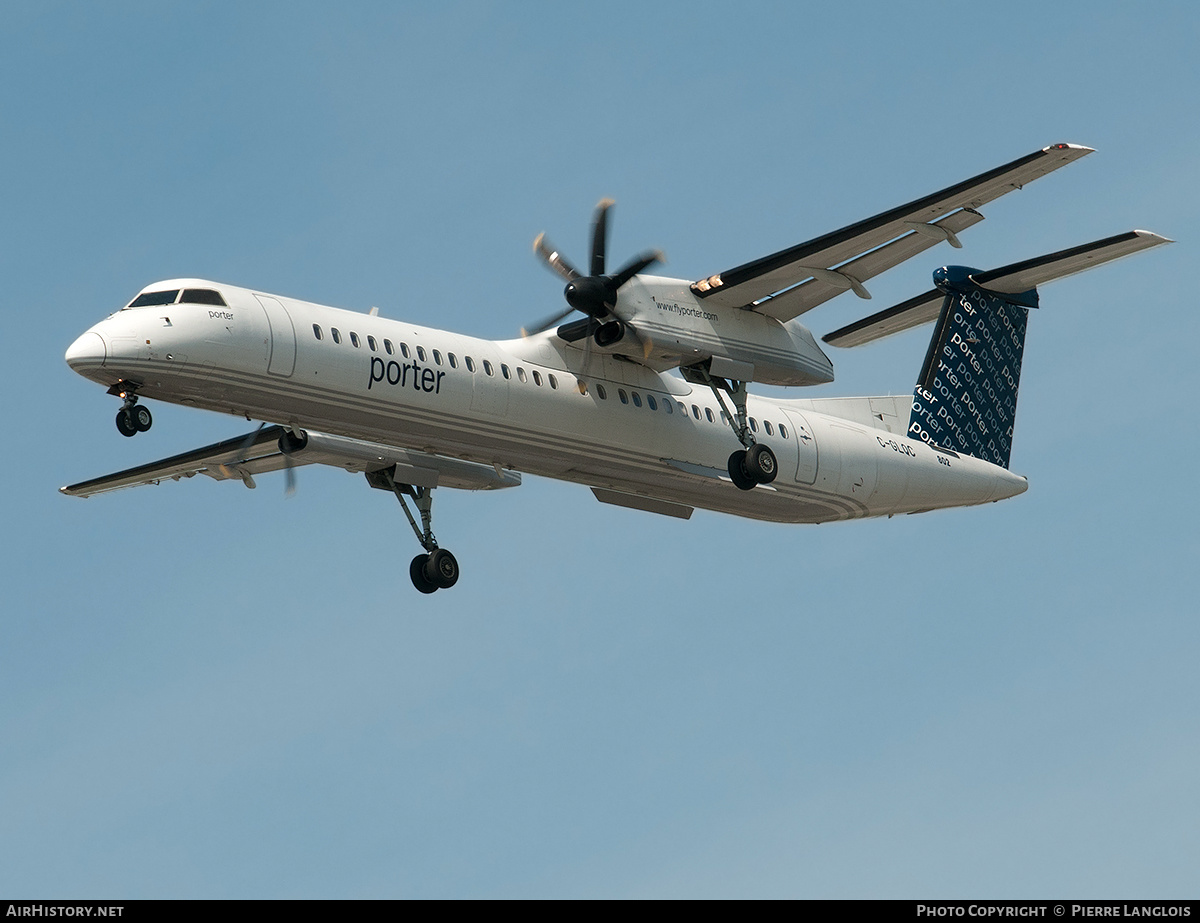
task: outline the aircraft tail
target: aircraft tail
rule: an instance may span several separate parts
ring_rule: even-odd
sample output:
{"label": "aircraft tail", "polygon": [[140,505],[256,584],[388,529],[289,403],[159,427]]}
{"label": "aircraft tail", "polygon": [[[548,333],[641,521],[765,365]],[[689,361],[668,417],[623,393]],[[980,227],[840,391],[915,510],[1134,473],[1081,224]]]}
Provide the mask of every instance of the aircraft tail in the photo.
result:
{"label": "aircraft tail", "polygon": [[1015,296],[988,291],[970,280],[977,271],[959,267],[943,267],[934,274],[935,283],[945,294],[938,321],[916,386],[907,435],[1008,468],[1029,308],[1037,307],[1038,297],[1036,288]]}
{"label": "aircraft tail", "polygon": [[1038,307],[1038,285],[1171,241],[1149,231],[1133,231],[986,272],[961,266],[942,267],[934,273],[935,289],[836,331],[822,339],[834,346],[856,346],[937,319],[937,324],[914,392],[908,435],[940,447],[977,457],[1007,469],[1009,465],[1024,345],[1029,309]]}

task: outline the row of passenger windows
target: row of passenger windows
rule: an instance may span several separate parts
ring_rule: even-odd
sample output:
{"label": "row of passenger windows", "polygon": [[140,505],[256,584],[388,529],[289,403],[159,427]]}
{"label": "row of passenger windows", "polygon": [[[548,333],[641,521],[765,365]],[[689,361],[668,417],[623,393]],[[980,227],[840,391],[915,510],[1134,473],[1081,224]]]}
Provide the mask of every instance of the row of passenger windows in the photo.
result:
{"label": "row of passenger windows", "polygon": [[[653,412],[660,408],[670,415],[677,411],[686,417],[688,413],[688,406],[669,397],[656,397],[652,394],[648,394],[644,397],[636,390],[627,391],[623,388],[617,388],[618,397],[622,404],[631,404],[639,408],[644,406]],[[695,420],[716,423],[718,418],[709,407],[701,408],[695,404],[690,404],[691,414]],[[596,383],[596,395],[602,400],[606,400],[608,395],[603,383]],[[776,427],[769,421],[763,421],[762,427],[767,435],[775,435]],[[752,432],[759,432],[759,422],[751,416],[748,420]],[[783,424],[778,424],[778,431],[781,438],[787,439],[787,427]],[[718,415],[721,425],[728,425],[728,418],[722,410]]]}
{"label": "row of passenger windows", "polygon": [[[641,395],[638,391],[617,388],[617,396],[621,403],[639,408],[644,406],[653,412],[661,409],[669,416],[677,411],[686,417],[688,413],[687,406],[668,397],[658,399],[652,394]],[[458,356],[448,351],[444,357],[440,350],[434,349],[430,351],[434,365],[448,364],[453,369],[459,368]],[[689,408],[695,420],[716,423],[718,419],[711,409],[692,404]],[[531,377],[523,367],[517,366],[515,370],[517,381],[527,383]],[[384,338],[382,342],[383,350],[389,355],[396,355],[396,348],[390,339]],[[513,370],[506,364],[500,363],[500,375],[507,380],[513,380]],[[343,343],[343,336],[337,327],[330,327],[330,336],[335,344]],[[481,364],[483,372],[489,376],[495,376],[495,370],[490,360],[484,359]],[[356,332],[349,332],[348,341],[354,348],[361,348],[362,341]],[[476,364],[472,357],[464,356],[462,362],[466,369],[472,373],[476,372]],[[365,339],[369,350],[379,352],[379,344],[374,336],[368,335]],[[609,398],[604,384],[595,383],[596,393],[601,401]],[[411,358],[413,354],[408,345],[401,341],[398,351],[403,358]],[[418,345],[415,349],[416,358],[424,362],[429,361],[425,348]],[[558,382],[554,373],[547,373],[545,379],[551,389],[558,389]],[[535,386],[543,386],[543,376],[537,369],[530,373]],[[763,421],[762,428],[769,437],[775,435],[775,426],[769,421]],[[321,325],[313,324],[314,337],[318,340],[325,339]],[[780,438],[788,438],[787,426],[781,423],[777,426]],[[759,423],[753,416],[748,421],[752,431],[759,432]],[[721,424],[727,425],[727,415],[722,411],[719,415]]]}
{"label": "row of passenger windows", "polygon": [[[434,364],[440,366],[445,364],[454,369],[459,368],[459,358],[453,352],[447,352],[444,356],[440,350],[434,348],[430,353]],[[477,367],[474,358],[465,355],[462,359],[462,365],[470,372],[474,373]],[[396,355],[397,349],[390,339],[384,338],[382,342],[383,350],[389,355]],[[495,369],[490,360],[484,359],[481,363],[482,371],[489,376],[495,376]],[[354,348],[361,348],[363,342],[357,333],[349,332],[347,339]],[[341,344],[344,337],[337,327],[330,327],[330,336],[334,343]],[[371,351],[379,352],[379,343],[374,336],[368,335],[364,340]],[[416,358],[424,362],[431,361],[424,347],[417,345],[415,349]],[[406,343],[400,342],[399,353],[403,358],[412,358],[413,352]],[[558,389],[558,380],[552,372],[546,375],[546,381],[552,389]],[[512,379],[512,370],[505,364],[500,364],[501,375],[506,379]],[[320,325],[313,324],[314,337],[318,340],[324,339],[324,332]],[[532,377],[536,386],[543,386],[543,377],[539,371],[533,370]],[[517,378],[523,383],[528,382],[527,374],[524,368],[517,367]]]}

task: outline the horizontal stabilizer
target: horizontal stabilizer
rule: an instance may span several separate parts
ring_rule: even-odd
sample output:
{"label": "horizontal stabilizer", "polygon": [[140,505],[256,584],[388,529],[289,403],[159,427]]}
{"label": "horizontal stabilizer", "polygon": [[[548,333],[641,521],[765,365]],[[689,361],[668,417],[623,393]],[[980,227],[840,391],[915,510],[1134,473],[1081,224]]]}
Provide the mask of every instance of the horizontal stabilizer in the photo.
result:
{"label": "horizontal stabilizer", "polygon": [[[1170,241],[1150,231],[1136,230],[985,272],[973,272],[969,280],[987,291],[1002,295],[1024,293],[1038,286]],[[937,288],[839,329],[823,337],[824,342],[837,347],[858,346],[936,320],[946,295]]]}

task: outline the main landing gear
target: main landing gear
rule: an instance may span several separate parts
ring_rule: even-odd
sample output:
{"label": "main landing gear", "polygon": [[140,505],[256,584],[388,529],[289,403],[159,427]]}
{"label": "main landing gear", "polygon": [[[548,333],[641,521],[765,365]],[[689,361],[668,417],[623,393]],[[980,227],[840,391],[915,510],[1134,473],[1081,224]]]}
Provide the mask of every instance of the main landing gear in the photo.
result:
{"label": "main landing gear", "polygon": [[148,431],[152,427],[153,418],[149,409],[138,405],[138,397],[132,386],[122,382],[110,389],[110,393],[122,398],[123,406],[116,416],[116,425],[119,432],[126,437],[131,437],[140,432]]}
{"label": "main landing gear", "polygon": [[[775,480],[778,470],[778,461],[772,450],[764,444],[757,443],[748,423],[746,382],[742,380],[729,380],[711,375],[710,371],[703,366],[697,366],[688,370],[710,387],[724,411],[725,417],[744,448],[731,454],[728,460],[727,469],[733,484],[742,491],[749,491],[759,484],[768,484]],[[734,404],[735,412],[731,412],[721,392],[728,393]]]}
{"label": "main landing gear", "polygon": [[[395,466],[387,469],[366,473],[367,481],[374,487],[391,490],[398,500],[418,541],[426,552],[413,558],[409,567],[410,578],[415,588],[423,594],[431,594],[440,589],[448,589],[456,584],[460,574],[458,562],[450,551],[439,547],[432,531],[432,488],[397,483],[394,479]],[[421,520],[420,527],[410,509],[406,498],[411,498],[414,502]]]}

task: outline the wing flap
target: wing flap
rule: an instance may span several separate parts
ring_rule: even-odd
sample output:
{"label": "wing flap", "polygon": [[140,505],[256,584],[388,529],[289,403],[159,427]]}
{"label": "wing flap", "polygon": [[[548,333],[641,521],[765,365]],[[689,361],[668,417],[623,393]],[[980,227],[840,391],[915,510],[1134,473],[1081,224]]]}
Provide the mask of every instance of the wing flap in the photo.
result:
{"label": "wing flap", "polygon": [[[982,221],[984,216],[972,209],[961,209],[938,221],[921,226],[927,228],[939,227],[946,236],[913,230],[907,234],[836,268],[835,273],[861,283],[925,251],[943,240],[953,240],[957,233]],[[754,305],[754,310],[785,321],[809,311],[851,287],[850,283],[838,284],[836,280],[815,277]]]}
{"label": "wing flap", "polygon": [[960,209],[976,209],[997,198],[1092,152],[1091,148],[1069,144],[1056,144],[927,196],[823,236],[692,283],[692,291],[699,297],[725,307],[747,307],[814,275],[806,269],[816,268],[828,271],[913,231],[912,224],[931,224]]}
{"label": "wing flap", "polygon": [[471,490],[492,489],[517,486],[522,482],[520,474],[491,466],[357,439],[313,432],[306,433],[307,444],[287,457],[279,449],[279,440],[286,430],[283,426],[263,426],[249,435],[223,441],[161,460],[60,488],[60,492],[70,496],[89,497],[121,489],[187,478],[202,474],[217,480],[240,479],[293,466],[323,464],[354,472],[374,471],[395,466],[397,480],[431,487],[440,486]]}
{"label": "wing flap", "polygon": [[278,449],[278,440],[284,429],[279,426],[268,426],[248,435],[226,440],[178,455],[97,478],[60,488],[61,493],[71,496],[88,497],[124,488],[159,483],[164,480],[177,480],[203,473],[218,479],[242,478],[240,467],[248,474],[277,469],[266,467],[265,462],[273,456],[279,456],[279,468],[283,468],[283,455]]}

